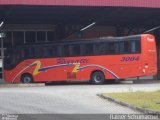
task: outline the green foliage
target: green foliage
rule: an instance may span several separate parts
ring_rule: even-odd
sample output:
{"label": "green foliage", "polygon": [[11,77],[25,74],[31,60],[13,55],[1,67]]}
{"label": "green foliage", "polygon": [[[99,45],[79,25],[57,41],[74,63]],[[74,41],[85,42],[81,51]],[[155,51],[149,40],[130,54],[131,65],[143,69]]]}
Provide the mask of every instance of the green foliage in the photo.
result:
{"label": "green foliage", "polygon": [[147,109],[157,110],[160,111],[160,90],[153,92],[144,92],[140,91],[134,92],[116,93],[106,93],[102,95],[107,96],[108,96],[120,101],[125,102],[132,105],[139,107],[141,107]]}

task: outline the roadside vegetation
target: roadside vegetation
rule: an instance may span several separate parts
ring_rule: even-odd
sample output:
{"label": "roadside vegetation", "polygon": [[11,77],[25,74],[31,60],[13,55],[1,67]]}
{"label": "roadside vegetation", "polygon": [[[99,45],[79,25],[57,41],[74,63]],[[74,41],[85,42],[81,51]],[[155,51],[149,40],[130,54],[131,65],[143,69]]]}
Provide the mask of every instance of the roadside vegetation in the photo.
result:
{"label": "roadside vegetation", "polygon": [[135,106],[140,107],[147,109],[156,110],[156,111],[160,111],[160,90],[153,92],[140,92],[142,91],[134,92],[118,93],[105,93],[102,95],[107,96],[108,96],[117,100],[120,101],[130,104]]}

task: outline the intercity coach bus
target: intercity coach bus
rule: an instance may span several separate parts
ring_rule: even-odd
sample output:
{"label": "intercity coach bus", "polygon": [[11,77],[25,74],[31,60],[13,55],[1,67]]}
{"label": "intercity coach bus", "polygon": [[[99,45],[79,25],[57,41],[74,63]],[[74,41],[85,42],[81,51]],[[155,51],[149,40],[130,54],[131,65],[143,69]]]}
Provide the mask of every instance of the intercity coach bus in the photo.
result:
{"label": "intercity coach bus", "polygon": [[157,58],[155,38],[152,34],[142,34],[141,35],[137,35],[121,37],[112,37],[78,40],[67,40],[54,42],[46,44],[26,45],[9,48],[5,54],[4,68],[5,70],[4,77],[5,75],[5,81],[9,83],[27,83],[63,81],[85,81],[83,80],[90,81],[94,84],[102,84],[108,80],[119,80],[132,77],[145,76],[149,76],[156,75],[157,71]]}

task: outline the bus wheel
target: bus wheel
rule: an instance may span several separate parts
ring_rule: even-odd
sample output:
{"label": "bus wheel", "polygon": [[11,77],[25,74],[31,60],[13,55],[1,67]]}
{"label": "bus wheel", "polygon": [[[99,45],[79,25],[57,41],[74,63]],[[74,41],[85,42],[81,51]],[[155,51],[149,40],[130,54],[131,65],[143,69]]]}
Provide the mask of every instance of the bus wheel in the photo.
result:
{"label": "bus wheel", "polygon": [[105,82],[105,78],[104,74],[100,71],[97,71],[93,72],[91,76],[91,80],[92,84],[94,84],[99,85],[104,83]]}
{"label": "bus wheel", "polygon": [[21,78],[21,82],[26,84],[27,83],[32,83],[33,82],[33,78],[31,74],[23,74]]}

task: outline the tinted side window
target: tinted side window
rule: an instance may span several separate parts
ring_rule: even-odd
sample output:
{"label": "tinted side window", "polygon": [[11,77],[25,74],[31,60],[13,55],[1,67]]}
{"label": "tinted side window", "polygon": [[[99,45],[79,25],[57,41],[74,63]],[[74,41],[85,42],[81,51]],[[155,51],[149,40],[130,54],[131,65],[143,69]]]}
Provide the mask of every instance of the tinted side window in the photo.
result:
{"label": "tinted side window", "polygon": [[72,45],[71,48],[71,56],[80,56],[81,54],[81,52],[80,45],[76,44],[78,45]]}
{"label": "tinted side window", "polygon": [[62,56],[70,56],[70,50],[69,45],[66,45],[62,46]]}
{"label": "tinted side window", "polygon": [[130,53],[130,42],[128,41],[120,41],[119,44],[119,53],[121,54]]}
{"label": "tinted side window", "polygon": [[52,57],[51,56],[50,48],[46,46],[44,47],[43,48],[43,56],[44,58],[48,57]]}
{"label": "tinted side window", "polygon": [[48,47],[50,48],[48,49],[51,55],[51,56],[56,57],[58,57],[58,48],[55,46],[50,46],[52,47]]}
{"label": "tinted side window", "polygon": [[11,55],[10,53],[10,64],[12,67],[15,63],[15,58],[14,51],[10,51]]}
{"label": "tinted side window", "polygon": [[114,54],[115,52],[115,43],[113,42],[109,42],[109,54]]}
{"label": "tinted side window", "polygon": [[13,52],[12,57],[12,63],[13,65],[17,64],[20,60],[20,52],[19,54],[20,49],[13,49],[13,50],[12,54]]}
{"label": "tinted side window", "polygon": [[12,56],[11,49],[7,50],[9,49],[7,49],[4,54],[5,54],[4,61],[4,66],[6,69],[10,67],[11,67],[12,62],[12,58],[11,54]]}
{"label": "tinted side window", "polygon": [[36,58],[36,52],[35,47],[31,47],[30,52],[30,57],[32,58]]}
{"label": "tinted side window", "polygon": [[136,47],[136,51],[134,52],[139,53],[141,52],[141,41],[139,40],[135,40]]}
{"label": "tinted side window", "polygon": [[83,44],[82,47],[83,51],[82,49],[82,55],[93,55],[93,44]]}
{"label": "tinted side window", "polygon": [[102,43],[96,43],[95,46],[95,55],[101,55],[108,54],[108,43],[106,42]]}
{"label": "tinted side window", "polygon": [[120,41],[119,44],[119,53],[125,53],[125,48],[124,41]]}
{"label": "tinted side window", "polygon": [[8,51],[5,51],[4,55],[5,54],[4,60],[5,62],[4,63],[8,62],[7,63],[11,62],[10,61],[10,55]]}
{"label": "tinted side window", "polygon": [[124,41],[124,53],[130,53],[130,49],[131,45],[130,47],[130,41]]}
{"label": "tinted side window", "polygon": [[115,42],[114,43],[115,53],[118,54],[119,54],[119,42],[117,41]]}
{"label": "tinted side window", "polygon": [[136,51],[136,45],[135,41],[131,41],[131,53],[135,53]]}
{"label": "tinted side window", "polygon": [[30,47],[26,47],[25,49],[24,47],[24,57],[25,59],[30,58]]}
{"label": "tinted side window", "polygon": [[132,40],[131,43],[131,53],[140,53],[141,52],[141,48],[140,41],[138,40]]}
{"label": "tinted side window", "polygon": [[25,55],[24,52],[24,48],[20,48],[20,52],[19,50],[20,54],[20,60],[24,60]]}
{"label": "tinted side window", "polygon": [[120,41],[119,44],[119,53],[123,54],[132,53],[140,53],[141,52],[141,48],[140,41],[138,40],[131,40],[129,41]]}
{"label": "tinted side window", "polygon": [[39,46],[34,47],[34,50],[33,49],[32,47],[32,51],[34,51],[34,58],[35,56],[35,58],[39,58],[43,57],[43,48]]}
{"label": "tinted side window", "polygon": [[56,46],[42,46],[44,47],[38,46],[33,46],[35,47],[31,47],[31,49],[27,48],[24,49],[24,54],[26,54],[25,58],[46,58],[49,57],[47,58],[52,57],[57,57],[58,55],[58,50]]}

